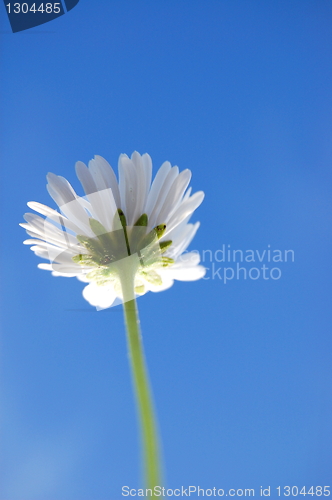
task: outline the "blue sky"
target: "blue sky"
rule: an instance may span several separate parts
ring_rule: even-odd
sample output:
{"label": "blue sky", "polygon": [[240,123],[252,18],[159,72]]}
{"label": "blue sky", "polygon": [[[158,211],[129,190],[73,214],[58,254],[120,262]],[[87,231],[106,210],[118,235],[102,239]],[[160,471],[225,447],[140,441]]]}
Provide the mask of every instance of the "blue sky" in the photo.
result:
{"label": "blue sky", "polygon": [[[1,177],[2,271],[1,302],[2,456],[3,480],[0,488],[2,500],[120,500],[122,486],[141,487],[136,418],[127,355],[121,306],[97,312],[81,297],[82,283],[74,279],[56,278],[36,267],[40,260],[22,244],[26,233],[18,226],[30,200],[56,207],[45,189],[47,171],[66,177],[79,194],[83,194],[73,168],[76,160],[87,162],[96,154],[102,155],[116,168],[119,153],[149,152],[156,169],[166,160],[193,171],[193,191],[204,190],[207,197],[191,219],[202,223],[190,249],[216,251],[223,248],[262,251],[269,249],[294,250],[295,262],[264,263],[281,269],[281,279],[219,279],[217,271],[237,264],[205,261],[208,279],[192,283],[177,282],[170,290],[138,299],[143,336],[162,439],[167,487],[196,486],[203,488],[252,488],[284,486],[330,485],[332,480],[331,382],[332,118],[332,7],[329,1],[164,1],[118,2],[82,0],[72,11],[48,24],[12,35],[4,6],[1,10],[1,124],[2,128]],[[247,271],[263,263],[245,263]]]}

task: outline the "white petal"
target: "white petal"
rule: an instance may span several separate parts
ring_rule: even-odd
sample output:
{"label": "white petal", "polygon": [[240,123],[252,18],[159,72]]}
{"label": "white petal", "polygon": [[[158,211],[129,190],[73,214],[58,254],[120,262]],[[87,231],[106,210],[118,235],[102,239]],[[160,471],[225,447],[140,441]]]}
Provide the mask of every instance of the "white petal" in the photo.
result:
{"label": "white petal", "polygon": [[51,196],[58,205],[66,217],[76,225],[87,235],[94,236],[89,225],[89,218],[86,212],[77,199],[77,195],[67,180],[60,176],[56,176],[55,174],[50,173],[47,175],[48,183],[47,188]]}
{"label": "white petal", "polygon": [[136,207],[137,197],[136,186],[137,188],[137,176],[135,167],[132,161],[125,155],[120,155],[119,162],[119,185],[121,201],[121,207],[125,214],[127,222],[127,225],[133,225],[134,212]]}
{"label": "white petal", "polygon": [[[63,250],[56,247],[52,245],[46,245],[44,246],[40,244],[31,247],[30,249],[38,256],[42,258],[46,259],[53,263],[57,263],[71,266],[73,265],[77,266],[77,270],[82,269],[83,267],[73,262],[72,258],[75,254],[75,253],[67,250]],[[84,269],[91,269],[86,266]]]}
{"label": "white petal", "polygon": [[41,243],[46,245],[47,243],[42,240],[38,239],[28,239],[24,241],[23,240],[23,244],[27,245],[34,244],[41,244]]}
{"label": "white petal", "polygon": [[86,194],[87,195],[97,192],[97,188],[91,173],[87,167],[83,162],[79,161],[75,163],[75,168],[76,174],[81,183]]}
{"label": "white petal", "polygon": [[186,224],[184,228],[181,228],[181,232],[176,235],[174,233],[181,225],[181,224],[172,232],[166,237],[173,241],[173,245],[170,249],[170,256],[175,259],[185,251],[191,242],[195,235],[201,223],[197,222],[194,224]]}
{"label": "white petal", "polygon": [[170,239],[175,242],[177,242],[182,241],[185,236],[185,231],[187,231],[187,227],[188,227],[192,224],[188,224],[188,222],[191,216],[191,214],[188,216],[179,224],[173,229],[167,233],[167,237],[166,238],[163,236],[164,239]]}
{"label": "white petal", "polygon": [[158,272],[158,273],[162,279],[162,284],[160,285],[155,285],[147,281],[144,281],[144,283],[146,290],[154,292],[160,292],[165,290],[171,287],[174,283],[174,281],[171,276],[167,273]]}
{"label": "white petal", "polygon": [[186,267],[192,267],[197,265],[200,261],[200,256],[198,252],[192,252],[185,253],[180,256],[176,261],[175,264],[169,269],[178,269]]}
{"label": "white petal", "polygon": [[158,171],[152,184],[148,197],[146,205],[145,212],[150,216],[158,198],[160,190],[168,174],[171,169],[171,164],[167,161],[162,164],[162,165]]}
{"label": "white petal", "polygon": [[90,281],[86,276],[85,274],[81,275],[76,276],[79,281],[86,283],[90,283]]}
{"label": "white petal", "polygon": [[[25,240],[24,244],[31,244],[35,245],[31,247],[31,250],[35,251],[35,249],[49,249],[51,253],[52,252],[57,254],[57,255],[66,253],[70,258],[75,255],[79,253],[86,253],[85,249],[78,246],[74,248],[75,247],[62,247],[51,244],[42,240],[34,240],[30,239],[32,240]],[[28,242],[30,243],[25,243]]]}
{"label": "white petal", "polygon": [[153,210],[152,211],[148,223],[150,230],[158,224],[166,223],[165,221],[157,218],[159,214],[165,200],[174,181],[179,174],[179,170],[177,166],[171,168],[166,177],[160,189],[160,191]]}
{"label": "white petal", "polygon": [[86,194],[88,200],[90,204],[89,208],[92,212],[93,217],[101,222],[105,226],[106,223],[109,226],[107,218],[107,208],[103,203],[100,196],[92,175],[90,171],[86,165],[82,162],[77,162],[75,166],[76,174],[82,185]]}
{"label": "white petal", "polygon": [[[112,191],[110,188],[106,189],[98,190],[92,174],[83,162],[76,162],[76,173],[86,193],[90,206],[87,207],[92,213],[93,217],[99,221],[108,231],[112,231],[112,223],[116,208],[116,207]],[[85,200],[80,200],[86,206]]]}
{"label": "white petal", "polygon": [[[76,246],[70,244],[68,245],[66,240],[62,239],[61,239],[55,235],[54,237],[49,233],[45,234],[45,232],[32,227],[28,224],[20,223],[22,224],[18,224],[25,229],[28,235],[32,237],[33,239],[37,238],[41,238],[41,241],[45,241],[55,246],[58,246],[60,250],[61,249],[69,248],[69,247],[74,249],[75,247]],[[79,248],[80,252],[81,248]]]}
{"label": "white petal", "polygon": [[146,153],[142,155],[142,163],[145,170],[145,179],[146,183],[145,188],[145,199],[144,204],[142,208],[142,213],[147,213],[146,208],[148,197],[152,176],[152,161],[150,156]]}
{"label": "white petal", "polygon": [[140,154],[135,151],[132,155],[131,159],[135,169],[136,173],[136,178],[137,182],[136,186],[135,207],[133,211],[132,219],[127,225],[133,225],[143,213],[144,206],[145,208],[148,191],[147,187],[148,181],[147,174],[148,176],[149,172],[146,168],[147,162],[143,163],[143,160]]}
{"label": "white petal", "polygon": [[[47,175],[48,186],[53,190],[56,199],[51,195],[54,200],[59,206],[63,204],[68,203],[76,198],[76,194],[69,182],[64,178],[62,176],[58,176],[50,172]],[[60,201],[60,203],[57,202]]]}
{"label": "white petal", "polygon": [[57,223],[58,227],[64,227],[75,233],[79,232],[79,228],[65,217],[65,216],[45,205],[41,204],[37,202],[28,202],[27,204],[29,208],[45,216],[49,219]]}
{"label": "white petal", "polygon": [[110,164],[101,156],[95,155],[94,160],[89,161],[89,168],[94,178],[96,185],[99,190],[106,189],[111,189],[115,203],[117,208],[121,208],[120,205],[120,196],[118,184],[115,174]]}
{"label": "white petal", "polygon": [[76,273],[72,274],[68,273],[60,273],[53,270],[53,268],[52,264],[41,263],[36,266],[40,269],[51,271],[53,276],[72,277],[76,277]]}
{"label": "white petal", "polygon": [[156,219],[162,223],[167,223],[171,216],[178,206],[189,183],[191,178],[191,171],[187,169],[183,171],[177,176],[172,185],[168,193],[163,205],[160,210],[159,214],[156,215]]}
{"label": "white petal", "polygon": [[[95,156],[95,159],[89,162],[89,169],[93,178],[99,194],[99,202],[101,206],[101,217],[100,221],[107,230],[111,231],[113,219],[118,207],[120,207],[120,199],[119,190],[116,178],[112,168],[102,157]],[[95,194],[89,197],[89,199],[93,205],[96,202],[91,198],[97,196]]]}
{"label": "white petal", "polygon": [[113,286],[109,285],[105,286],[99,286],[94,283],[90,283],[90,284],[86,286],[83,290],[83,297],[93,306],[102,308],[106,308],[111,307],[116,298],[116,294]]}
{"label": "white petal", "polygon": [[177,268],[175,270],[173,265],[169,272],[171,277],[174,279],[182,281],[195,281],[201,279],[206,273],[206,268],[200,265],[197,266]]}
{"label": "white petal", "polygon": [[62,264],[54,263],[54,262],[50,265],[52,265],[53,272],[54,271],[65,274],[73,274],[71,275],[76,276],[82,274],[83,274],[83,268],[80,266],[73,263],[71,265],[69,264]]}
{"label": "white petal", "polygon": [[200,191],[196,193],[188,199],[186,201],[182,202],[178,209],[171,218],[166,228],[166,232],[164,236],[171,231],[187,217],[192,214],[195,209],[201,204],[204,198],[204,193]]}
{"label": "white petal", "polygon": [[39,263],[37,267],[40,269],[46,270],[53,271],[53,269],[52,264],[43,263]]}
{"label": "white petal", "polygon": [[[37,212],[50,218],[52,218],[52,216],[56,217],[60,216],[59,212],[47,206],[37,202],[29,202],[27,203],[28,207]],[[66,219],[64,216],[61,217]]]}
{"label": "white petal", "polygon": [[76,274],[59,273],[54,271],[52,272],[52,276],[56,277],[60,277],[71,278],[76,277]]}
{"label": "white petal", "polygon": [[26,229],[27,233],[35,238],[40,238],[51,243],[60,246],[58,247],[63,247],[67,246],[66,241],[64,238],[64,235],[58,235],[55,231],[51,230],[44,229],[44,227],[39,227],[35,224],[27,223],[29,224],[21,223],[19,225],[25,229]]}
{"label": "white petal", "polygon": [[20,225],[26,229],[35,233],[40,238],[58,246],[62,248],[69,248],[71,247],[76,250],[78,243],[76,237],[66,232],[59,229],[53,224],[46,219],[44,219],[36,214],[26,213],[24,217],[28,224],[21,223]]}
{"label": "white petal", "polygon": [[184,201],[190,197],[192,189],[192,187],[189,187],[185,194],[184,195],[182,202],[183,201]]}

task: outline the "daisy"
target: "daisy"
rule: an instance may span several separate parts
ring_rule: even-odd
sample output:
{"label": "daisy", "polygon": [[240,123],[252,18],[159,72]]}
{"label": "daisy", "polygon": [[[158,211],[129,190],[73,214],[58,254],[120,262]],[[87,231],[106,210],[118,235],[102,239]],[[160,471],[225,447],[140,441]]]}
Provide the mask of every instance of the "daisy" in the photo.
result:
{"label": "daisy", "polygon": [[[38,265],[42,269],[50,270],[54,276],[75,277],[87,284],[83,291],[84,298],[92,305],[102,310],[122,300],[124,311],[129,357],[137,400],[144,457],[146,484],[154,492],[155,486],[161,486],[159,447],[150,387],[148,380],[135,297],[149,291],[158,292],[171,287],[175,280],[190,281],[202,278],[206,269],[199,264],[200,258],[196,252],[185,252],[200,225],[188,223],[193,211],[203,202],[204,192],[198,192],[192,195],[188,187],[191,177],[190,170],[179,171],[178,167],[166,162],[159,169],[152,183],[152,163],[149,154],[140,155],[135,151],[130,158],[126,155],[121,155],[118,163],[119,183],[108,161],[97,155],[87,166],[81,162],[76,163],[76,172],[85,192],[85,197],[79,197],[65,178],[49,172],[47,190],[60,209],[60,212],[36,202],[27,203],[30,208],[45,217],[27,212],[24,217],[26,222],[22,224],[31,238],[24,241],[36,255],[51,262]],[[157,498],[152,492],[151,498]]]}
{"label": "daisy", "polygon": [[109,307],[123,299],[119,267],[131,267],[134,274],[134,293],[139,296],[149,291],[158,292],[171,287],[175,280],[190,281],[199,279],[205,275],[205,268],[199,264],[200,258],[196,252],[185,252],[200,224],[187,223],[194,210],[203,202],[204,192],[198,192],[193,195],[188,187],[191,177],[190,169],[180,172],[177,166],[171,167],[170,162],[164,162],[151,184],[152,164],[150,155],[134,152],[130,158],[124,154],[119,157],[119,184],[111,167],[106,160],[99,156],[90,161],[88,167],[82,162],[76,163],[76,172],[85,192],[86,197],[79,197],[66,179],[51,173],[47,175],[49,193],[58,206],[61,213],[37,202],[29,202],[27,206],[47,218],[31,213],[25,214],[26,223],[21,224],[32,238],[25,240],[23,244],[32,244],[31,249],[37,256],[49,260],[50,264],[42,263],[37,266],[42,269],[50,270],[54,276],[75,277],[88,284],[83,291],[84,298],[92,305],[100,309]]}

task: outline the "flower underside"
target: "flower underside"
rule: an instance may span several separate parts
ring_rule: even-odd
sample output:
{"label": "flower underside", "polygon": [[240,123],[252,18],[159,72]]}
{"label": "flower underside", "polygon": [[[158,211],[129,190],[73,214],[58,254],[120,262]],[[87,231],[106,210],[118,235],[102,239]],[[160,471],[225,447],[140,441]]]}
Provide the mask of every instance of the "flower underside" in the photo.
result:
{"label": "flower underside", "polygon": [[94,268],[86,274],[86,278],[102,286],[114,281],[115,286],[119,277],[119,269],[118,262],[131,255],[137,254],[139,263],[136,272],[135,293],[145,293],[144,283],[140,282],[139,277],[155,285],[162,285],[162,279],[156,270],[175,264],[173,259],[163,255],[172,245],[172,240],[159,241],[166,229],[166,224],[160,224],[147,233],[148,215],[143,213],[132,227],[127,226],[126,218],[122,210],[118,209],[113,221],[113,231],[108,232],[100,222],[93,218],[89,219],[90,226],[96,237],[91,238],[77,234],[77,239],[87,252],[75,255],[72,259],[75,263],[87,268]]}
{"label": "flower underside", "polygon": [[205,197],[203,192],[191,193],[190,181],[192,173],[187,169],[180,172],[178,167],[164,161],[152,180],[152,161],[149,155],[135,152],[130,157],[120,154],[118,168],[118,179],[110,164],[103,158],[97,155],[86,165],[82,162],[76,162],[76,173],[85,193],[84,197],[78,196],[72,186],[64,177],[49,173],[47,177],[47,190],[62,213],[36,202],[28,202],[28,207],[39,214],[26,213],[22,225],[31,238],[24,241],[38,257],[50,261],[38,264],[38,268],[53,272],[52,276],[75,277],[85,284],[82,296],[93,306],[100,310],[110,307],[124,300],[124,295],[144,294],[149,291],[158,292],[169,289],[176,281],[194,281],[203,277],[206,271],[197,252],[187,250],[199,227],[199,221],[193,224],[188,221]]}

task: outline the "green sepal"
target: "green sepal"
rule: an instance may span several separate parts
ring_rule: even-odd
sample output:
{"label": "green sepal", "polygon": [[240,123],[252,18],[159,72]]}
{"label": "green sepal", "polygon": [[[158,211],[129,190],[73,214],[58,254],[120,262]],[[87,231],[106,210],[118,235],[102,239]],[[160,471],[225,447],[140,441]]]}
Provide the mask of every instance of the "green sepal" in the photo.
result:
{"label": "green sepal", "polygon": [[142,226],[146,227],[148,224],[148,217],[145,213],[141,215],[134,225],[135,226]]}
{"label": "green sepal", "polygon": [[127,226],[126,218],[124,212],[120,209],[118,209],[118,213],[123,229],[124,232],[127,249],[128,255],[130,255],[130,249],[128,237],[127,230],[126,226]]}
{"label": "green sepal", "polygon": [[166,240],[168,241],[163,241],[159,243],[161,253],[164,253],[172,244],[172,240]]}
{"label": "green sepal", "polygon": [[163,267],[166,267],[170,265],[174,264],[174,259],[173,259],[169,257],[164,257],[164,255],[161,259]]}
{"label": "green sepal", "polygon": [[[112,227],[112,231],[116,231],[120,229],[122,229],[122,224],[120,219],[119,212],[120,209],[118,209],[115,213],[113,219]],[[121,212],[123,213],[122,210]]]}
{"label": "green sepal", "polygon": [[99,270],[98,269],[94,269],[94,270],[89,272],[86,276],[89,280],[96,280],[99,274]]}
{"label": "green sepal", "polygon": [[141,273],[148,282],[155,285],[162,285],[162,280],[158,273],[152,270],[149,270],[151,271]]}
{"label": "green sepal", "polygon": [[140,295],[145,293],[145,286],[143,285],[138,285],[140,286],[136,286],[134,289],[135,293],[139,294]]}
{"label": "green sepal", "polygon": [[141,244],[141,248],[143,248],[147,247],[156,241],[156,237],[157,239],[161,238],[166,228],[166,224],[162,224],[157,226],[150,231],[143,239]]}
{"label": "green sepal", "polygon": [[124,212],[119,207],[118,211],[117,211],[123,228],[125,228],[127,225],[126,218]]}
{"label": "green sepal", "polygon": [[140,246],[141,248],[142,249],[146,247],[149,247],[153,242],[157,241],[156,233],[153,228],[153,230],[151,231],[143,238]]}
{"label": "green sepal", "polygon": [[116,275],[116,273],[115,269],[111,266],[107,266],[103,267],[99,267],[93,270],[87,274],[87,278],[90,280],[95,280],[99,283],[104,282],[108,282],[110,278],[111,277]]}
{"label": "green sepal", "polygon": [[98,237],[103,234],[107,233],[107,231],[101,223],[97,220],[93,218],[89,218],[89,223],[92,230],[97,237]]}
{"label": "green sepal", "polygon": [[107,264],[115,260],[116,260],[115,253],[116,242],[114,241],[114,237],[113,233],[108,232],[102,224],[96,219],[90,218],[89,220],[90,226],[93,232],[94,232],[101,244],[103,249],[103,253],[102,264]]}
{"label": "green sepal", "polygon": [[98,240],[97,238],[89,238],[85,236],[79,235],[75,236],[79,242],[89,251],[94,254],[101,256],[104,254],[103,246],[101,244]]}
{"label": "green sepal", "polygon": [[96,262],[93,256],[85,254],[79,254],[72,257],[72,261],[77,264],[85,266],[93,266],[97,263]]}
{"label": "green sepal", "polygon": [[162,237],[166,229],[166,224],[160,224],[154,228],[154,230],[159,240]]}
{"label": "green sepal", "polygon": [[154,242],[140,250],[139,255],[141,262],[142,266],[144,267],[153,265],[160,261],[161,257],[161,251],[160,249],[158,240],[155,240]]}

